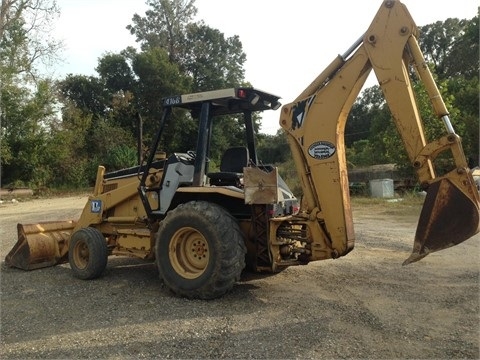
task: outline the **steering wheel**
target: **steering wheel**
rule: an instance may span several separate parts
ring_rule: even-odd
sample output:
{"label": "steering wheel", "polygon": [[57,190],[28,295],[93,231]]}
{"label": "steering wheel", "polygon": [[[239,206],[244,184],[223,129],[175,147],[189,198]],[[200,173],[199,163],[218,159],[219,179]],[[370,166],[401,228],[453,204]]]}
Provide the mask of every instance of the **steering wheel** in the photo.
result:
{"label": "steering wheel", "polygon": [[188,150],[186,153],[192,158],[193,161],[196,157],[196,152],[192,150]]}

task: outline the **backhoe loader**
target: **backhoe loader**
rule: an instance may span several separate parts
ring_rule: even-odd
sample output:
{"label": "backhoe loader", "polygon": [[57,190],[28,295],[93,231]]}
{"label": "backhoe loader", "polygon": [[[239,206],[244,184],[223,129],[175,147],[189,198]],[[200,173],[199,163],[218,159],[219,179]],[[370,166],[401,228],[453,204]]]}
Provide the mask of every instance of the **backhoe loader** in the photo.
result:
{"label": "backhoe loader", "polygon": [[[375,74],[420,184],[427,193],[419,220],[412,252],[404,264],[415,262],[431,253],[461,243],[479,231],[479,195],[461,145],[461,140],[452,127],[447,110],[417,42],[418,30],[406,7],[399,0],[385,0],[381,5],[369,28],[344,54],[340,55],[292,102],[280,109],[280,125],[286,133],[303,191],[301,206],[279,175],[276,167],[261,162],[257,155],[252,113],[281,108],[278,96],[251,87],[242,87],[167,97],[163,101],[163,114],[147,160],[137,167],[106,173],[104,167],[99,167],[94,190],[78,220],[18,226],[18,241],[6,258],[8,265],[28,270],[68,262],[75,277],[90,280],[101,275],[110,255],[130,256],[155,261],[161,280],[177,295],[193,298],[209,299],[221,296],[231,289],[245,267],[262,272],[277,272],[289,266],[306,264],[312,261],[339,258],[353,250],[355,239],[350,202],[344,138],[345,123],[349,112],[372,69]],[[198,138],[195,150],[166,155],[160,151],[164,128],[177,108],[185,108],[198,123]],[[218,171],[209,171],[209,153],[214,126],[222,126],[222,115],[243,115],[245,126],[245,146],[226,149]],[[445,125],[445,135],[438,139],[426,140],[410,77],[413,72],[422,81],[438,117]],[[452,169],[439,175],[434,160],[441,154],[451,158]]]}

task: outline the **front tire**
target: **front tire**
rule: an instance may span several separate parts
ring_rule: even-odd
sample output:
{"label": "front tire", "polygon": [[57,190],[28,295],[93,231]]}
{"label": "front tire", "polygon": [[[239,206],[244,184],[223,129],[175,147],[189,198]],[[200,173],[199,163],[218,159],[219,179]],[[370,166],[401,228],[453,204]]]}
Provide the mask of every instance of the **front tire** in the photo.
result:
{"label": "front tire", "polygon": [[194,201],[180,205],[168,214],[161,223],[157,235],[155,248],[157,265],[160,277],[168,288],[178,295],[190,298],[210,299],[219,297],[229,291],[240,278],[241,273],[245,265],[246,246],[237,221],[226,211],[218,205],[202,201]]}
{"label": "front tire", "polygon": [[76,231],[71,237],[69,245],[69,262],[74,276],[85,280],[98,278],[102,274],[106,267],[108,258],[108,250],[106,241],[104,236],[98,229],[91,227],[87,227]]}

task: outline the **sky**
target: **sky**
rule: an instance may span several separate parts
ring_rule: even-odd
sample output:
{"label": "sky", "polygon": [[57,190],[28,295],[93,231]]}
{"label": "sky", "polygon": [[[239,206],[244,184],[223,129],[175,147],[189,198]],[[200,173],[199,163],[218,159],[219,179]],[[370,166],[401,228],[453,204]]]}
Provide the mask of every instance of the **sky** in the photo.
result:
{"label": "sky", "polygon": [[[196,0],[194,5],[198,8],[197,20],[204,20],[207,25],[220,31],[227,37],[238,35],[247,57],[245,65],[245,79],[257,88],[280,96],[283,104],[294,100],[337,55],[345,52],[367,29],[382,3],[382,0],[345,0],[337,1],[301,0],[290,1],[282,0]],[[54,37],[64,42],[63,62],[56,66],[54,75],[60,78],[68,74],[96,75],[95,68],[98,64],[98,58],[108,52],[118,52],[129,46],[136,46],[135,39],[126,28],[135,13],[143,16],[148,8],[145,0],[57,0],[61,13],[55,25]],[[450,18],[471,19],[478,13],[478,0],[403,0],[417,25],[421,26]],[[275,134],[279,128],[278,122],[279,110],[264,112],[260,132]],[[375,84],[372,74],[366,86]]]}

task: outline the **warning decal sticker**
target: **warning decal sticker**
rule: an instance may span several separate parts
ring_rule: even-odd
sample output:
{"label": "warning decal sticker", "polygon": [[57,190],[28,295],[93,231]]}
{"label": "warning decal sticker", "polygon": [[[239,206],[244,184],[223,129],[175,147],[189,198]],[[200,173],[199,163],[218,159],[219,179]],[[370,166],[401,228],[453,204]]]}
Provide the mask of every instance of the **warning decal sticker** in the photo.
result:
{"label": "warning decal sticker", "polygon": [[319,141],[314,143],[308,148],[308,152],[310,156],[316,159],[321,160],[326,159],[334,155],[336,149],[335,145],[327,141]]}
{"label": "warning decal sticker", "polygon": [[91,203],[91,212],[94,213],[99,213],[101,212],[102,204],[101,200],[92,200]]}

